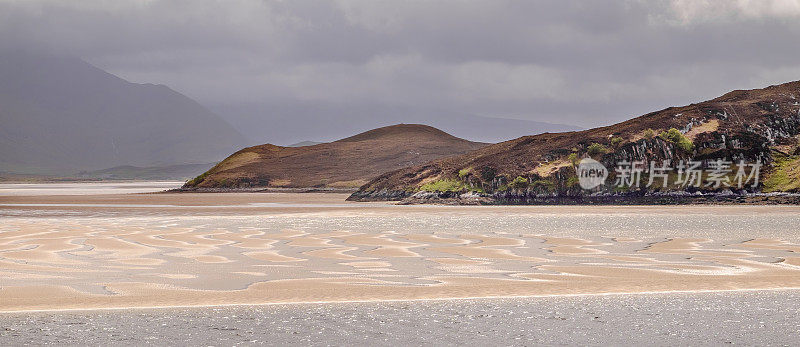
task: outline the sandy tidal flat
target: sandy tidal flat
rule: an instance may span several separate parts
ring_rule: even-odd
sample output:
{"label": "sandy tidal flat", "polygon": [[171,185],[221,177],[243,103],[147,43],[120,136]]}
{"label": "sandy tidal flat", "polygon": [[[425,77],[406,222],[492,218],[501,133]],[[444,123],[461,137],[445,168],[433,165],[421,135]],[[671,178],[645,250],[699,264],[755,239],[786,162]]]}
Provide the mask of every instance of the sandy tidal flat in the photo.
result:
{"label": "sandy tidal flat", "polygon": [[546,345],[651,346],[697,345],[794,346],[800,339],[800,291],[793,290],[731,292],[569,296],[542,298],[518,298],[278,305],[112,310],[66,311],[0,314],[0,340],[9,345],[47,344],[88,345],[231,345],[254,344],[318,346],[342,346],[359,345],[382,346],[452,345],[507,346]]}
{"label": "sandy tidal flat", "polygon": [[0,311],[101,308],[391,300],[615,293],[800,288],[799,206],[551,207],[397,206],[381,203],[348,203],[343,194],[286,194],[270,193],[214,194],[117,194],[106,191],[102,194],[58,195],[0,193]]}

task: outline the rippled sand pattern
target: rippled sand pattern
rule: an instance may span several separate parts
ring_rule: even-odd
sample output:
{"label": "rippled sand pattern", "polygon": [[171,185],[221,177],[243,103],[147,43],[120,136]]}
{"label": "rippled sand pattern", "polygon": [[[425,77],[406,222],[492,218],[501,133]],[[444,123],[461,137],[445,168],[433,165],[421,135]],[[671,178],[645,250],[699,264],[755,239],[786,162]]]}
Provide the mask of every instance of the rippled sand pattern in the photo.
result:
{"label": "rippled sand pattern", "polygon": [[[677,208],[611,207],[416,207],[342,203],[342,195],[259,195],[252,195],[260,203],[274,199],[274,205],[247,205],[247,199],[198,196],[196,202],[215,198],[214,203],[146,208],[147,202],[161,206],[170,195],[120,195],[97,206],[96,200],[71,198],[79,206],[41,206],[42,201],[0,200],[0,253],[0,310],[233,304],[540,295],[659,291],[779,288],[800,287],[800,248],[797,231],[799,207],[681,207]],[[723,229],[730,221],[746,224]],[[81,200],[95,207],[79,207]],[[61,200],[54,198],[47,203],[57,205]]]}

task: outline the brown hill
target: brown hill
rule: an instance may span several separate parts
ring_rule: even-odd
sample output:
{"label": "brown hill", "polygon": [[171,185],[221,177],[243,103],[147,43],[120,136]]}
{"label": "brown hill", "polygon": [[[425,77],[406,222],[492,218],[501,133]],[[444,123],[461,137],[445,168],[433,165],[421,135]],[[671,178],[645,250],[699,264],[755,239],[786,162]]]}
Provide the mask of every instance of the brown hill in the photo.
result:
{"label": "brown hill", "polygon": [[[797,135],[800,131],[800,81],[754,90],[737,90],[712,100],[682,107],[673,107],[641,116],[615,125],[575,132],[551,133],[523,137],[489,146],[464,155],[446,158],[384,174],[371,181],[351,196],[350,200],[397,200],[421,191],[455,194],[470,191],[495,198],[510,195],[519,200],[545,195],[583,195],[599,191],[587,192],[576,186],[575,161],[587,157],[594,157],[610,169],[612,180],[615,164],[622,160],[701,160],[705,165],[716,158],[759,160],[767,162],[766,176],[760,189],[767,191],[796,191],[800,183],[800,164]],[[683,139],[657,135],[672,128],[678,129]],[[598,193],[616,193],[610,186]],[[515,185],[511,183],[519,177]]]}
{"label": "brown hill", "polygon": [[186,183],[185,189],[203,188],[304,187],[356,188],[382,173],[453,155],[463,154],[487,145],[458,138],[430,126],[411,124],[402,124],[375,129],[333,142],[301,147],[285,147],[268,144],[245,148],[233,154],[205,173]]}

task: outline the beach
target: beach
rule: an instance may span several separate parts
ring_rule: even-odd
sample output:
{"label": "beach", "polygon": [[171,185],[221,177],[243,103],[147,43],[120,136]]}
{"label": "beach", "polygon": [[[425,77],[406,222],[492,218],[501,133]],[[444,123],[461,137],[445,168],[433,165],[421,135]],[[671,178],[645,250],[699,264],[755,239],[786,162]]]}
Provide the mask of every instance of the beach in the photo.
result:
{"label": "beach", "polygon": [[406,301],[318,304],[290,304],[213,307],[0,313],[0,340],[10,345],[55,343],[73,345],[231,345],[252,344],[325,346],[330,345],[371,345],[386,346],[409,345],[652,345],[660,346],[687,345],[794,345],[800,338],[800,291],[793,290],[609,295],[589,295],[528,298]]}
{"label": "beach", "polygon": [[[800,288],[800,244],[796,226],[800,224],[800,206],[548,206],[506,207],[468,206],[398,206],[387,203],[345,203],[345,194],[325,193],[129,193],[119,186],[55,189],[50,195],[40,187],[5,187],[0,192],[0,312],[55,310],[352,302],[433,299],[536,297],[587,294],[611,294]],[[34,189],[36,194],[24,194],[25,189]],[[170,186],[151,186],[156,191]]]}

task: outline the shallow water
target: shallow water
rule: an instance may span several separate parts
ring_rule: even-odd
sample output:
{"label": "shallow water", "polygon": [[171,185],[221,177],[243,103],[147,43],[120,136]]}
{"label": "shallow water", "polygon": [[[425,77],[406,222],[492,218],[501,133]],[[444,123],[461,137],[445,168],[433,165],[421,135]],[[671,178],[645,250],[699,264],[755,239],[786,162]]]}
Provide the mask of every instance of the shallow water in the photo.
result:
{"label": "shallow water", "polygon": [[93,182],[59,183],[4,183],[0,184],[0,196],[20,196],[43,195],[92,195],[130,193],[138,193],[157,192],[171,189],[180,188],[184,182],[180,181],[138,181],[134,182]]}

